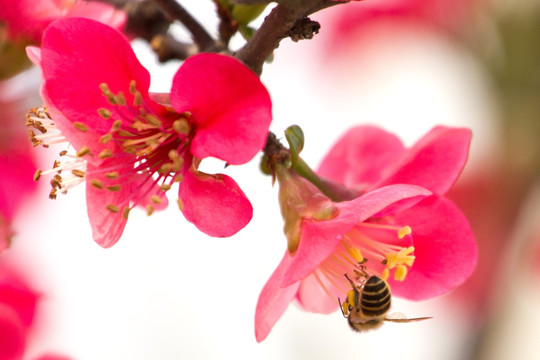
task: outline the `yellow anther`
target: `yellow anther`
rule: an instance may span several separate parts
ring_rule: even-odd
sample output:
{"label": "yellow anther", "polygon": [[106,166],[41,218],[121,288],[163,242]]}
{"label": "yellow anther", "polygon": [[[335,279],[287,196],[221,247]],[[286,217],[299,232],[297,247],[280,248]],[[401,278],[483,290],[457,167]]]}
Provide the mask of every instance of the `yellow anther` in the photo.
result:
{"label": "yellow anther", "polygon": [[99,87],[103,94],[105,95],[111,93],[111,92],[107,84],[105,83],[100,83]]}
{"label": "yellow anther", "polygon": [[172,164],[170,163],[164,163],[158,170],[158,174],[167,174],[171,171],[172,167]]}
{"label": "yellow anther", "polygon": [[403,281],[405,278],[407,274],[407,267],[404,265],[398,265],[396,268],[394,275],[394,279],[398,281]]}
{"label": "yellow anther", "polygon": [[397,264],[397,254],[395,253],[390,253],[385,255],[386,262],[386,266],[390,269],[394,268]]}
{"label": "yellow anther", "polygon": [[85,172],[77,169],[74,169],[70,172],[73,172],[71,173],[77,177],[84,178],[85,176]]}
{"label": "yellow anther", "polygon": [[173,179],[173,182],[178,183],[182,181],[183,179],[183,175],[181,174],[176,174]]}
{"label": "yellow anther", "polygon": [[101,190],[102,188],[103,190],[103,184],[100,180],[96,179],[91,179],[90,182],[90,184],[96,188]]}
{"label": "yellow anther", "polygon": [[142,97],[141,93],[137,91],[134,95],[133,101],[133,105],[137,107],[141,105],[142,103]]}
{"label": "yellow anther", "polygon": [[118,213],[119,212],[119,208],[116,205],[112,204],[108,204],[106,207],[108,210],[114,213]]}
{"label": "yellow anther", "polygon": [[124,95],[120,90],[115,97],[115,101],[117,105],[121,106],[125,106],[126,104],[126,100]]}
{"label": "yellow anther", "polygon": [[151,216],[155,209],[156,208],[152,205],[148,204],[146,207],[147,216]]}
{"label": "yellow anther", "polygon": [[381,275],[381,279],[382,279],[386,281],[388,279],[390,272],[388,267],[385,267]]}
{"label": "yellow anther", "polygon": [[179,198],[178,197],[177,202],[178,206],[181,212],[182,211],[184,210],[184,206],[183,201]]}
{"label": "yellow anther", "polygon": [[157,195],[152,195],[154,196],[151,196],[150,200],[155,204],[160,204],[162,203],[162,199]]}
{"label": "yellow anther", "polygon": [[168,156],[171,161],[172,161],[179,157],[179,154],[177,150],[176,149],[172,149],[168,152]]}
{"label": "yellow anther", "polygon": [[131,209],[130,208],[126,206],[127,207],[123,207],[122,212],[122,217],[127,220]]}
{"label": "yellow anther", "polygon": [[74,122],[73,125],[76,129],[82,132],[86,132],[88,131],[88,127],[84,124],[80,122]]}
{"label": "yellow anther", "polygon": [[165,191],[167,191],[171,189],[171,185],[167,184],[163,184],[160,186],[160,190]]}
{"label": "yellow anther", "polygon": [[122,125],[122,121],[120,120],[115,120],[112,125],[111,128],[111,132],[115,132],[119,130]]}
{"label": "yellow anther", "polygon": [[34,175],[33,178],[34,181],[38,181],[42,173],[42,171],[38,169],[38,171],[37,169]]}
{"label": "yellow anther", "polygon": [[85,146],[79,150],[76,154],[77,157],[81,157],[86,155],[90,153],[90,149],[86,146]]}
{"label": "yellow anther", "polygon": [[121,186],[118,184],[114,184],[116,185],[107,186],[107,190],[111,191],[112,192],[120,191],[121,190]]}
{"label": "yellow anther", "polygon": [[150,124],[156,127],[161,127],[162,123],[160,119],[155,116],[151,114],[147,114],[144,118]]}
{"label": "yellow anther", "polygon": [[180,134],[187,135],[191,132],[191,127],[190,123],[186,120],[182,118],[178,119],[173,122],[172,126],[175,131]]}
{"label": "yellow anther", "polygon": [[398,230],[398,238],[401,239],[407,235],[410,235],[412,232],[412,228],[411,230],[410,226],[404,226]]}
{"label": "yellow anther", "polygon": [[105,149],[99,153],[98,156],[101,159],[109,158],[112,157],[113,154],[111,150],[109,149]]}
{"label": "yellow anther", "polygon": [[111,172],[109,172],[104,175],[109,179],[117,179],[119,177],[119,173],[115,171]]}
{"label": "yellow anther", "polygon": [[102,108],[101,108],[97,110],[97,111],[100,117],[101,117],[105,119],[110,119],[112,114],[111,113],[108,109]]}
{"label": "yellow anther", "polygon": [[60,152],[59,155],[60,156],[64,156],[69,152],[66,150],[64,150]]}
{"label": "yellow anther", "polygon": [[348,251],[348,253],[352,256],[355,261],[359,263],[363,262],[364,258],[360,249],[358,248],[349,248]]}
{"label": "yellow anther", "polygon": [[113,138],[112,134],[108,133],[100,137],[99,141],[102,145],[103,144],[107,143],[113,139]]}
{"label": "yellow anther", "polygon": [[131,80],[129,86],[129,91],[131,94],[135,94],[137,90],[136,87],[136,82],[135,80]]}

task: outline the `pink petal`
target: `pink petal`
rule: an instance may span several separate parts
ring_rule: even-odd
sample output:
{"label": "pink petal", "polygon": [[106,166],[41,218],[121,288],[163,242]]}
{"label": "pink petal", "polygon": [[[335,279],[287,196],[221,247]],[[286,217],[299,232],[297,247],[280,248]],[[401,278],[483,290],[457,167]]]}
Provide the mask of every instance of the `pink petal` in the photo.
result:
{"label": "pink petal", "polygon": [[[342,301],[344,301],[344,294],[340,293],[334,293],[331,298],[322,288],[312,273],[311,275],[300,281],[300,286],[297,295],[297,299],[303,310],[316,313],[328,314],[337,310],[339,306],[337,300],[340,296]],[[326,286],[327,289],[336,290],[335,286]],[[322,282],[327,279],[321,279]]]}
{"label": "pink petal", "polygon": [[[37,183],[33,181],[33,176],[37,168],[31,153],[26,151],[26,149],[11,149],[10,153],[0,154],[0,174],[2,174],[0,184],[0,214],[6,218],[11,219],[22,203],[24,199],[37,189]],[[30,147],[27,151],[33,151]]]}
{"label": "pink petal", "polygon": [[[108,248],[114,245],[120,239],[128,219],[123,218],[121,205],[118,213],[114,213],[107,209],[107,205],[111,204],[116,205],[123,204],[130,205],[128,200],[131,196],[131,188],[127,186],[122,187],[120,191],[109,191],[105,189],[99,189],[91,185],[91,180],[96,179],[102,182],[104,186],[113,185],[103,172],[87,178],[86,185],[86,192],[87,210],[92,230],[93,238],[101,247]],[[89,163],[86,174],[99,171],[99,167],[96,167]],[[104,166],[111,166],[112,160],[104,162]]]}
{"label": "pink petal", "polygon": [[228,176],[221,174],[211,175],[200,172],[194,174],[192,170],[184,171],[184,178],[180,184],[179,193],[179,198],[182,203],[182,211],[186,219],[195,225],[198,229],[207,234],[214,237],[225,237],[232,236],[247,225],[252,217],[253,210],[250,202],[234,180]]}
{"label": "pink petal", "polygon": [[445,194],[458,178],[467,160],[471,134],[470,130],[463,128],[453,128],[438,126],[428,133],[403,155],[396,165],[392,173],[371,188],[400,183],[419,185],[439,195]]}
{"label": "pink petal", "polygon": [[287,287],[281,287],[282,280],[284,271],[288,268],[288,264],[291,258],[287,252],[283,259],[265,285],[260,294],[256,308],[255,319],[255,334],[257,342],[262,342],[268,335],[275,324],[285,311],[294,297],[298,289],[299,283],[292,284]]}
{"label": "pink petal", "polygon": [[196,134],[191,145],[191,151],[197,158],[215,157],[226,161],[231,164],[241,164],[250,160],[265,144],[271,119],[271,102],[269,94],[256,75],[248,68],[234,58],[216,54],[199,54],[186,60],[174,77],[171,93],[171,104],[176,111],[181,112],[188,111],[192,113],[192,121],[196,128]]}
{"label": "pink petal", "polygon": [[322,221],[304,220],[301,238],[298,248],[285,274],[283,286],[287,286],[304,278],[314,271],[334,250],[339,243],[342,236],[359,223],[397,202],[409,199],[406,206],[412,206],[432,193],[420,187],[411,185],[393,185],[373,191],[348,202],[336,203],[340,210],[339,215],[332,220]]}
{"label": "pink petal", "polygon": [[0,303],[0,359],[5,360],[16,360],[21,359],[24,353],[26,345],[26,329],[21,322],[15,311],[4,304]]}
{"label": "pink petal", "polygon": [[385,171],[389,166],[393,165],[405,149],[399,138],[394,135],[374,126],[358,126],[351,129],[338,140],[323,160],[316,172],[320,175],[338,182],[350,187],[356,187],[365,188],[370,184],[376,183],[382,178]]}
{"label": "pink petal", "polygon": [[[127,39],[120,32],[93,20],[78,18],[69,18],[54,22],[45,31],[42,44],[41,63],[44,79],[43,94],[49,106],[56,108],[63,116],[58,116],[54,119],[58,127],[70,142],[78,149],[85,145],[97,152],[104,148],[99,142],[99,137],[110,130],[113,121],[106,120],[98,115],[98,109],[105,108],[113,112],[113,119],[122,118],[103,96],[99,87],[100,83],[106,83],[113,93],[123,92],[128,105],[133,104],[133,96],[129,92],[130,81],[135,79],[138,90],[142,93],[143,101],[150,102],[147,91],[150,83],[150,76],[137,59]],[[84,123],[89,128],[89,132],[81,132],[73,127],[74,122]],[[120,110],[129,115],[129,106]]]}
{"label": "pink petal", "polygon": [[399,214],[394,217],[395,222],[411,226],[416,259],[404,282],[389,280],[393,293],[398,296],[413,300],[422,300],[441,295],[461,284],[468,278],[475,268],[477,260],[477,247],[469,223],[461,211],[450,201],[444,198],[439,198],[434,196]]}

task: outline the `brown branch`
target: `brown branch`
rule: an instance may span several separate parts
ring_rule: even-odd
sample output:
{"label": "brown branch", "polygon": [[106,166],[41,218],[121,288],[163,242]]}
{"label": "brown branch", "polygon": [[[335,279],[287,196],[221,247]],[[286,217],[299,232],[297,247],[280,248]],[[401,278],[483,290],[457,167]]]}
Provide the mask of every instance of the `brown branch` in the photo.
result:
{"label": "brown branch", "polygon": [[194,41],[198,46],[200,51],[211,51],[217,48],[216,42],[213,38],[197,20],[178,3],[174,0],[153,0],[159,4],[168,16],[181,22],[191,33]]}
{"label": "brown branch", "polygon": [[292,30],[298,22],[313,13],[328,7],[347,2],[330,1],[326,0],[297,0],[279,4],[273,8],[269,15],[265,19],[261,26],[251,39],[239,50],[234,55],[259,75],[262,73],[263,64],[267,59],[279,45],[280,41],[290,35]]}

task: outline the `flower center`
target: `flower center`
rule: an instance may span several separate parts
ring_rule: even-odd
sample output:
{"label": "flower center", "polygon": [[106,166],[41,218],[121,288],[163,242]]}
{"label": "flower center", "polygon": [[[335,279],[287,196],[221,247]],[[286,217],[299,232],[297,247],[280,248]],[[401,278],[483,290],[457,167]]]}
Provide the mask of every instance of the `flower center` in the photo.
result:
{"label": "flower center", "polygon": [[415,259],[411,236],[412,230],[409,226],[399,226],[382,223],[364,222],[358,224],[344,235],[335,251],[321,264],[313,274],[315,278],[326,294],[334,299],[340,294],[346,294],[350,289],[350,280],[362,287],[369,276],[376,275],[386,281],[392,273],[395,280],[400,281],[405,280],[408,270],[413,264]]}
{"label": "flower center", "polygon": [[[107,100],[111,107],[97,109],[98,115],[110,126],[107,132],[103,134],[103,123],[91,125],[79,122],[73,122],[74,129],[85,134],[91,129],[102,133],[97,146],[84,146],[73,155],[64,150],[60,155],[68,158],[68,161],[56,161],[50,171],[38,171],[34,177],[36,181],[41,175],[56,172],[51,183],[52,188],[50,198],[55,198],[58,191],[65,193],[70,188],[86,180],[97,189],[112,192],[116,192],[128,187],[129,195],[120,203],[106,204],[106,208],[113,213],[121,212],[126,219],[129,211],[138,204],[146,203],[147,214],[151,216],[156,206],[162,203],[162,198],[172,185],[182,179],[181,171],[185,163],[188,167],[193,162],[188,148],[193,134],[189,119],[191,114],[187,112],[179,114],[169,107],[147,103],[136,87],[135,81],[131,81],[129,88],[129,104],[123,92],[113,93],[106,83],[100,84],[101,93]],[[45,108],[31,110],[27,117],[30,138],[34,146],[46,146],[67,141],[58,130]],[[99,165],[90,167],[87,161],[91,157],[101,159]],[[71,171],[66,178],[65,170]]]}

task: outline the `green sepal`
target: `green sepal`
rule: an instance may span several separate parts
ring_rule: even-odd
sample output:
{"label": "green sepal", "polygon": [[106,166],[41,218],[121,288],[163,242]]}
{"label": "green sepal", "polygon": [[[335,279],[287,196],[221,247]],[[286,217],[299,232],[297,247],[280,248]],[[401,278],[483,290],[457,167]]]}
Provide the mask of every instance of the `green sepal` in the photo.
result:
{"label": "green sepal", "polygon": [[291,165],[293,168],[296,166],[300,152],[303,150],[304,144],[304,134],[301,128],[297,125],[292,125],[285,130],[285,135],[287,140],[289,144],[291,156]]}

